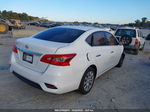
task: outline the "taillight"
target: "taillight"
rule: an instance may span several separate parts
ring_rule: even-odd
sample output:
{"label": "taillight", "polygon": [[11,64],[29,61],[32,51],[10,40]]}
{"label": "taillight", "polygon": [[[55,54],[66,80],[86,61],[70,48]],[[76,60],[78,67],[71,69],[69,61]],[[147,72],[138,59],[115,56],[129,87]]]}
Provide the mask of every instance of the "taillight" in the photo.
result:
{"label": "taillight", "polygon": [[13,45],[12,50],[14,53],[18,53],[18,49],[17,49],[16,45]]}
{"label": "taillight", "polygon": [[138,45],[139,44],[139,40],[137,38],[135,41],[135,45]]}
{"label": "taillight", "polygon": [[69,66],[70,65],[70,61],[77,55],[75,54],[57,54],[55,55],[47,54],[43,56],[40,61],[43,62],[54,65],[61,66]]}

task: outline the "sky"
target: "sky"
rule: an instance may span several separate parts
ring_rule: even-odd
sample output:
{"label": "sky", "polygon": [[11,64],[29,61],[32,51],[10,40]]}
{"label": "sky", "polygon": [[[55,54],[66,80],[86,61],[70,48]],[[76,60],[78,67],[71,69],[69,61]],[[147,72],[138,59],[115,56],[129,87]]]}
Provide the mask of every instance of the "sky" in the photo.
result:
{"label": "sky", "polygon": [[137,19],[141,19],[142,17],[146,17],[150,20],[150,0],[0,0],[0,10],[14,11],[20,13],[24,12],[28,14],[33,16],[44,17],[50,20],[57,21],[66,21],[70,22],[77,21],[84,22],[82,21],[91,22],[108,23],[117,24],[121,24],[133,22]]}

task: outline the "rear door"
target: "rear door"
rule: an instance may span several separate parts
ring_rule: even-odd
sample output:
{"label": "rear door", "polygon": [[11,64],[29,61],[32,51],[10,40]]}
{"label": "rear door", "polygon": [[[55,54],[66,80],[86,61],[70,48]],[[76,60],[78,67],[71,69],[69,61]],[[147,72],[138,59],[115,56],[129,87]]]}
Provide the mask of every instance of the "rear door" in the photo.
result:
{"label": "rear door", "polygon": [[123,46],[121,45],[119,45],[119,43],[116,39],[111,33],[107,32],[105,32],[105,36],[106,36],[109,42],[109,45],[107,46],[109,46],[111,50],[110,53],[110,57],[111,57],[109,61],[110,66],[112,67],[116,65],[119,61],[123,50]]}
{"label": "rear door", "polygon": [[[96,63],[98,75],[102,73],[109,68],[110,68],[110,63],[109,63],[110,61],[112,48],[109,46],[108,45],[108,41],[106,37],[105,38],[105,33],[103,31],[97,32],[96,32],[92,34],[93,35],[88,37],[93,39],[90,40],[92,40],[91,45],[92,47],[89,53],[90,60],[94,61]],[[89,40],[91,39],[86,39]]]}

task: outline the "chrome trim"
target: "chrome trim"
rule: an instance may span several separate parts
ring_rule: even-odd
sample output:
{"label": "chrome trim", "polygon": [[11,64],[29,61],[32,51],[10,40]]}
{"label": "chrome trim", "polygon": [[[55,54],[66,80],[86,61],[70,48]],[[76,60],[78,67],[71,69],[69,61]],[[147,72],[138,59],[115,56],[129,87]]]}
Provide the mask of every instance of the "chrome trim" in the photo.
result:
{"label": "chrome trim", "polygon": [[29,50],[20,48],[16,48],[18,49],[23,52],[24,52],[35,55],[41,56],[43,54]]}

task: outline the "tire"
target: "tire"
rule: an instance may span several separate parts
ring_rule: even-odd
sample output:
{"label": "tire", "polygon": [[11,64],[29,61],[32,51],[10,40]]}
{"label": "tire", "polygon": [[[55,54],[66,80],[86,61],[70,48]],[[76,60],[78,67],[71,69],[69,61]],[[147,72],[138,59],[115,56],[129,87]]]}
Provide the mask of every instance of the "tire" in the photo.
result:
{"label": "tire", "polygon": [[137,50],[134,50],[134,54],[137,55],[139,54],[139,49],[135,49]]}
{"label": "tire", "polygon": [[7,24],[3,23],[0,23],[0,34],[4,34],[7,33],[9,28]]}
{"label": "tire", "polygon": [[93,86],[95,79],[96,74],[96,70],[94,68],[90,67],[85,71],[85,72],[80,83],[79,89],[78,89],[80,93],[85,95],[85,94],[89,93]]}
{"label": "tire", "polygon": [[128,46],[130,43],[131,45],[132,39],[132,37],[128,35],[123,35],[120,40],[120,41],[123,45]]}
{"label": "tire", "polygon": [[120,68],[121,67],[122,67],[125,56],[125,54],[123,53],[120,59],[118,64],[115,66]]}

